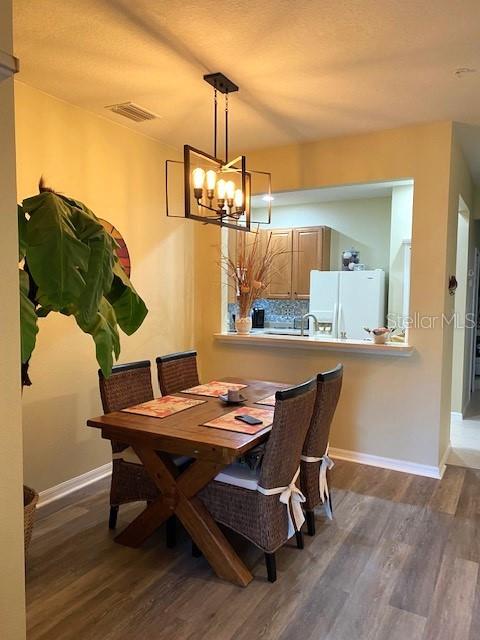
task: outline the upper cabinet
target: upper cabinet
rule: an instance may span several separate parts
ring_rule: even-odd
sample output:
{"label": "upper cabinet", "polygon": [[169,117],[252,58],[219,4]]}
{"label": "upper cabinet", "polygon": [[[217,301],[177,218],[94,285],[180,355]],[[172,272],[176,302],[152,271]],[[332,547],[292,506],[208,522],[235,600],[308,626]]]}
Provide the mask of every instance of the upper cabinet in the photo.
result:
{"label": "upper cabinet", "polygon": [[[279,253],[272,263],[272,275],[270,283],[265,293],[265,298],[290,300],[309,298],[310,274],[311,270],[330,270],[330,255],[331,233],[330,228],[322,226],[291,229],[272,229],[260,231],[262,251],[264,250],[271,234],[270,247],[274,252]],[[247,240],[247,234],[229,230],[228,238],[229,256],[236,261],[243,245]],[[229,284],[229,302],[236,302],[236,293],[231,278]]]}
{"label": "upper cabinet", "polygon": [[313,227],[311,228],[299,228],[293,230],[292,247],[293,247],[292,258],[292,268],[293,298],[300,299],[308,299],[310,286],[310,272],[313,270],[330,270],[330,228],[326,227]]}
{"label": "upper cabinet", "polygon": [[273,266],[273,273],[271,282],[265,294],[267,298],[278,299],[309,299],[310,275],[311,270],[330,270],[330,241],[331,229],[323,226],[292,229],[274,229],[262,232],[266,239],[271,232],[271,246],[276,251],[286,252],[274,259]]}
{"label": "upper cabinet", "polygon": [[292,296],[293,286],[292,273],[292,240],[293,234],[291,229],[284,230],[280,229],[273,229],[275,230],[264,231],[265,237],[265,243],[271,233],[270,246],[271,250],[275,252],[283,252],[276,256],[272,263],[272,274],[270,283],[266,292],[266,297],[278,299],[290,299]]}
{"label": "upper cabinet", "polygon": [[[235,231],[229,228],[227,232],[228,244],[228,257],[237,265],[238,249],[240,240],[244,233],[240,233]],[[236,286],[233,278],[229,275],[225,278],[227,279],[228,293],[228,303],[235,303],[237,299],[236,290]]]}

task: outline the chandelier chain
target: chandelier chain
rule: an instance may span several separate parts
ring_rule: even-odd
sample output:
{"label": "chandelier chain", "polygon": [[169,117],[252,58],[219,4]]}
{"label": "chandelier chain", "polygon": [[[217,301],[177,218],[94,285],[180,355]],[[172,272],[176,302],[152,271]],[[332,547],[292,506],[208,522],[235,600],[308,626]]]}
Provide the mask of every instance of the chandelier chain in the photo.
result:
{"label": "chandelier chain", "polygon": [[215,88],[214,91],[214,151],[213,155],[216,159],[217,155],[217,88]]}
{"label": "chandelier chain", "polygon": [[228,101],[228,92],[226,92],[225,95],[225,163],[228,163],[228,118],[229,114]]}

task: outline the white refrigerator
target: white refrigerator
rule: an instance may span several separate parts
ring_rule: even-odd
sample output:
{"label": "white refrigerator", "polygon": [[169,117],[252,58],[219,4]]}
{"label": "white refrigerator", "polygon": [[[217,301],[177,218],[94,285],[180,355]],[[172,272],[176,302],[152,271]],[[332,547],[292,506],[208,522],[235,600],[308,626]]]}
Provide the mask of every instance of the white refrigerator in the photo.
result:
{"label": "white refrigerator", "polygon": [[[310,278],[310,299],[309,312],[313,314],[319,322],[320,334],[336,338],[345,337],[349,339],[363,340],[368,337],[363,327],[374,328],[385,326],[385,273],[382,269],[363,271],[326,271],[312,270]],[[310,331],[314,328],[310,318]]]}

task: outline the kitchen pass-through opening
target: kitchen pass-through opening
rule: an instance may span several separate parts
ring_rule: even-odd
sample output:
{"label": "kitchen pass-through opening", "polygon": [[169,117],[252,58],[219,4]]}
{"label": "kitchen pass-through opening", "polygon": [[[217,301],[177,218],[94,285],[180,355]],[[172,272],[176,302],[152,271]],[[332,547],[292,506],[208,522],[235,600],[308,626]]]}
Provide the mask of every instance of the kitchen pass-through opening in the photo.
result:
{"label": "kitchen pass-through opening", "polygon": [[[373,330],[388,328],[387,340],[403,343],[408,341],[411,246],[414,184],[410,179],[273,193],[271,224],[259,225],[258,230],[262,240],[258,245],[261,251],[267,244],[278,254],[273,261],[268,285],[250,309],[253,333],[278,334],[298,336],[304,334],[329,339],[376,340]],[[235,331],[235,321],[239,314],[237,298],[239,291],[232,279],[224,276],[223,331]],[[253,243],[254,235],[224,229],[223,246],[230,259],[238,262],[246,243]],[[255,218],[267,220],[264,196],[252,196]]]}

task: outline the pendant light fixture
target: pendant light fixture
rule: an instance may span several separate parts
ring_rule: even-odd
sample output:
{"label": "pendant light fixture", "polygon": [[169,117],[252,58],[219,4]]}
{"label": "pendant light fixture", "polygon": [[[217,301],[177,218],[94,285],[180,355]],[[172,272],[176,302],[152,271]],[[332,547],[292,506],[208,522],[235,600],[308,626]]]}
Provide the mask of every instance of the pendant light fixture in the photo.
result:
{"label": "pendant light fixture", "polygon": [[[253,223],[264,224],[271,223],[271,173],[247,169],[245,155],[229,160],[229,95],[239,90],[238,86],[220,72],[204,75],[204,80],[213,87],[214,92],[213,155],[184,144],[184,161],[166,160],[166,209],[168,217],[181,217],[244,231],[249,231]],[[225,146],[223,159],[218,157],[217,143],[218,139],[218,92],[224,95]],[[258,219],[252,219],[251,206],[251,192],[258,193],[266,204],[263,208]],[[175,192],[178,196],[180,184],[183,188],[183,199],[184,215],[172,214],[172,209],[181,206],[178,197],[175,203]]]}

